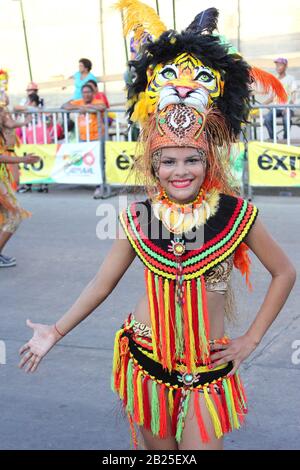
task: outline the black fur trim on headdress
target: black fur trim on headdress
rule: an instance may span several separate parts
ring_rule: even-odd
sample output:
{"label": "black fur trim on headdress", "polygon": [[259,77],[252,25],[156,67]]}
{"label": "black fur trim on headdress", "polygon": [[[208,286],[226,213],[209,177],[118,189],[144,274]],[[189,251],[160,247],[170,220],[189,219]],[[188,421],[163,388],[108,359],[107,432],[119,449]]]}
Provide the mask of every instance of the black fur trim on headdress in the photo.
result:
{"label": "black fur trim on headdress", "polygon": [[[211,67],[220,72],[225,84],[223,96],[218,98],[215,102],[215,106],[221,111],[225,118],[230,131],[237,137],[241,129],[241,124],[247,122],[247,118],[249,110],[249,100],[250,92],[249,87],[251,82],[250,75],[250,67],[245,61],[238,57],[229,54],[227,46],[220,43],[218,36],[207,34],[201,34],[185,31],[181,33],[171,30],[163,33],[156,41],[147,43],[143,48],[143,52],[139,60],[129,61],[129,66],[133,66],[136,74],[136,78],[134,82],[128,86],[128,99],[132,98],[145,90],[147,86],[147,78],[146,71],[150,65],[155,66],[159,63],[165,63],[175,58],[180,54],[185,52],[193,54],[197,57],[207,66]],[[134,109],[134,103],[128,110],[129,119],[132,114]]]}

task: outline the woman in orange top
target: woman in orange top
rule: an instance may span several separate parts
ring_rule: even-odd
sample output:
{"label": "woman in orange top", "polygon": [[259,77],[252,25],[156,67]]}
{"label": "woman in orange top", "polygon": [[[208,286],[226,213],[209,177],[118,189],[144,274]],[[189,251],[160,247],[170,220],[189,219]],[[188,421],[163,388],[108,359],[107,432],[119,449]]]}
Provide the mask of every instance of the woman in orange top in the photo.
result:
{"label": "woman in orange top", "polygon": [[[73,110],[80,110],[81,112],[78,118],[78,122],[79,132],[80,141],[92,141],[97,140],[101,138],[98,131],[98,123],[97,112],[101,111],[101,119],[100,123],[101,129],[101,135],[105,134],[104,133],[104,128],[103,111],[107,108],[103,101],[95,98],[93,87],[87,84],[82,87],[82,94],[83,98],[76,100],[72,100],[62,106],[63,109],[72,111]],[[86,117],[88,112],[88,118]]]}

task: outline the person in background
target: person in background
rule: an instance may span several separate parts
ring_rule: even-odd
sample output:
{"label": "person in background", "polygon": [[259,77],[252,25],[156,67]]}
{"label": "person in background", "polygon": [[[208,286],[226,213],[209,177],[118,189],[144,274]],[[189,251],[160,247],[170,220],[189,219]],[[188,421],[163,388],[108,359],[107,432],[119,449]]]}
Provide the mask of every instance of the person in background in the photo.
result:
{"label": "person in background", "polygon": [[97,78],[91,72],[92,67],[92,63],[89,59],[83,58],[79,60],[79,70],[73,75],[69,78],[73,78],[74,80],[75,89],[72,98],[73,100],[77,100],[82,99],[82,87],[90,80],[94,80],[97,84]]}
{"label": "person in background", "polygon": [[[98,90],[98,83],[93,80],[88,80],[90,81],[86,83],[92,86],[94,90],[94,95],[96,99],[102,100],[106,106],[107,110],[110,106],[108,99],[105,93]],[[108,112],[108,126],[112,126],[111,125],[116,116],[115,113],[111,112]]]}
{"label": "person in background", "polygon": [[[294,77],[288,74],[287,75],[288,61],[286,58],[278,57],[274,62],[276,66],[276,71],[279,79],[282,83],[285,89],[288,96],[288,100],[287,104],[295,104],[296,100],[296,96],[297,86]],[[270,139],[273,140],[274,136],[273,129],[273,111],[271,108],[265,116],[264,122],[269,134]],[[282,118],[284,133],[284,139],[287,139],[287,126],[286,109],[276,109],[276,116]],[[271,97],[266,100],[262,104],[268,105],[272,103],[276,104],[276,101]],[[290,110],[290,116],[292,117],[294,113],[293,110]]]}
{"label": "person in background", "polygon": [[[87,84],[82,87],[82,99],[72,100],[64,104],[62,108],[70,111],[77,110],[81,111],[78,118],[79,137],[81,142],[92,141],[100,139],[104,132],[104,123],[102,114],[106,107],[103,101],[95,98],[94,89],[92,85]],[[99,137],[98,126],[98,122],[97,113],[99,110],[101,113],[101,134]],[[86,116],[88,112],[88,119]],[[88,130],[87,127],[87,121],[88,123]]]}
{"label": "person in background", "polygon": [[21,207],[15,195],[14,189],[12,185],[13,180],[9,165],[17,165],[20,163],[34,164],[40,161],[40,157],[30,154],[23,157],[12,156],[7,150],[7,144],[3,130],[7,125],[7,118],[4,112],[0,110],[0,267],[10,267],[16,265],[16,258],[6,256],[1,252],[8,241],[16,231],[21,221],[26,218],[31,216],[31,213]]}
{"label": "person in background", "polygon": [[[17,135],[21,127],[28,125],[31,121],[31,116],[26,116],[24,121],[20,121],[12,119],[9,110],[5,105],[4,107],[0,106],[1,120],[1,128],[5,145],[5,153],[11,157],[17,157],[15,151],[15,147],[20,144]],[[14,191],[17,191],[19,186],[19,169],[18,165],[12,164],[7,161],[7,166],[10,172],[11,178],[11,184]]]}
{"label": "person in background", "polygon": [[106,106],[106,108],[109,108],[110,106],[107,97],[104,92],[100,92],[98,89],[98,85],[97,81],[93,80],[90,80],[86,83],[92,86],[94,90],[94,96],[95,98],[103,101],[103,102]]}
{"label": "person in background", "polygon": [[[31,98],[30,98],[33,94],[38,96],[38,85],[34,82],[30,82],[28,85],[26,90],[27,96],[22,99],[19,104],[20,105],[17,105],[12,109],[16,112],[22,112],[26,111],[29,105]],[[40,98],[39,97],[39,102],[40,106],[44,106],[44,100]]]}
{"label": "person in background", "polygon": [[[46,120],[47,132],[49,133],[50,141],[51,143],[55,143],[55,128],[54,124],[53,115],[49,113],[49,114],[46,115]],[[64,139],[64,131],[62,126],[60,122],[56,121],[56,137],[57,141]]]}
{"label": "person in background", "polygon": [[[30,121],[25,130],[26,144],[51,144],[51,138],[49,130],[46,125],[46,131],[44,131],[44,127],[42,119],[40,114],[37,113],[29,115]],[[37,111],[37,109],[43,107],[44,101],[40,99],[39,95],[36,93],[31,93],[28,97],[26,104],[23,106],[22,111],[25,112],[32,112]],[[24,184],[19,188],[18,193],[32,192],[32,184]],[[48,184],[41,184],[36,186],[38,192],[48,192]],[[25,143],[22,130],[20,128],[15,131],[20,142],[21,143]]]}
{"label": "person in background", "polygon": [[[105,130],[104,120],[103,113],[107,107],[103,100],[104,99],[96,99],[95,94],[95,85],[88,83],[82,87],[82,92],[83,98],[80,100],[72,100],[64,105],[63,104],[63,108],[69,110],[77,110],[79,109],[84,112],[78,116],[78,124],[80,141],[87,141],[86,111],[94,109],[96,111],[101,111],[101,136],[99,136],[98,127],[98,119],[96,113],[89,113],[89,140],[97,140],[104,136]],[[97,186],[94,193],[94,198],[97,199],[100,194],[100,186]]]}
{"label": "person in background", "polygon": [[[40,114],[36,113],[30,115],[30,121],[26,128],[25,134],[26,138],[26,142],[24,141],[23,136],[22,129],[17,129],[16,133],[21,143],[32,144],[36,143],[37,144],[52,143],[49,134],[46,128],[46,140],[44,137],[44,132],[42,119]],[[24,112],[34,112],[39,110],[37,109],[42,107],[42,102],[39,97],[36,93],[32,93],[28,98],[28,102],[24,108]],[[35,131],[34,133],[33,122],[34,121]]]}

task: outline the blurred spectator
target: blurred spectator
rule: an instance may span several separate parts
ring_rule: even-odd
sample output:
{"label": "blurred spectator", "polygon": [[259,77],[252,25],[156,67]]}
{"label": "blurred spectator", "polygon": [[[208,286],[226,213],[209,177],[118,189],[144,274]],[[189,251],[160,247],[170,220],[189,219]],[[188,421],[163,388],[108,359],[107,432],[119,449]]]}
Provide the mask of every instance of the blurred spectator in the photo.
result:
{"label": "blurred spectator", "polygon": [[43,107],[44,102],[40,98],[38,94],[36,93],[31,93],[28,97],[27,103],[26,106],[25,105],[27,111],[35,111],[39,106],[39,108]]}
{"label": "blurred spectator", "polygon": [[102,100],[106,107],[107,108],[111,107],[110,106],[107,98],[105,94],[105,93],[99,91],[97,81],[93,80],[90,80],[86,83],[92,86],[94,91],[94,95],[95,99]]}
{"label": "blurred spectator", "polygon": [[[53,116],[52,114],[48,114],[47,116],[46,114],[46,121],[47,131],[49,132],[50,140],[51,138],[51,143],[54,143],[55,141],[55,129],[53,120]],[[61,140],[64,139],[64,131],[62,126],[57,120],[56,125],[56,136],[57,140]]]}
{"label": "blurred spectator", "polygon": [[[101,92],[98,91],[98,84],[93,79],[86,83],[89,84],[93,86],[94,91],[95,95],[94,94],[95,98],[101,100],[105,104],[107,109],[111,106],[110,105],[105,93]],[[108,112],[108,126],[111,126],[113,122],[116,117],[116,114],[112,112]]]}
{"label": "blurred spectator", "polygon": [[[297,86],[294,77],[286,73],[288,65],[288,59],[280,57],[273,62],[276,64],[276,71],[278,75],[278,78],[282,83],[286,91],[288,96],[288,100],[287,104],[295,104],[296,100],[296,96]],[[274,139],[273,130],[273,110],[271,109],[265,116],[264,122],[269,134],[270,139]],[[287,139],[287,125],[286,110],[280,109],[276,110],[276,116],[282,118],[284,133],[284,139]],[[267,105],[272,103],[276,103],[272,96],[263,103]],[[290,109],[290,116],[292,117],[295,113]]]}
{"label": "blurred spectator", "polygon": [[[22,122],[12,119],[7,107],[0,106],[0,112],[2,132],[5,143],[5,148],[8,155],[12,156],[16,156],[15,149],[17,142],[16,132],[20,130],[21,127],[30,123],[31,121],[31,116],[27,116]],[[19,185],[19,165],[7,163],[13,177],[12,186],[14,190],[17,190]]]}
{"label": "blurred spectator", "polygon": [[[27,96],[21,100],[19,104],[14,107],[14,111],[26,111],[30,101],[30,96],[34,95],[38,96],[38,85],[34,82],[30,82],[28,85],[26,90]],[[40,106],[44,106],[44,100],[40,98],[39,99],[39,104]]]}
{"label": "blurred spectator", "polygon": [[102,100],[97,100],[94,95],[94,90],[92,86],[87,84],[82,87],[82,93],[83,99],[73,100],[64,104],[62,108],[70,111],[75,110],[80,110],[81,112],[78,118],[78,124],[80,141],[87,141],[88,136],[87,129],[87,124],[88,122],[89,136],[89,140],[97,140],[101,137],[98,132],[98,124],[97,111],[101,111],[101,120],[100,124],[101,128],[101,135],[104,135],[104,127],[103,112],[106,108],[106,107]]}
{"label": "blurred spectator", "polygon": [[74,79],[75,90],[72,98],[73,100],[77,100],[82,98],[82,87],[90,80],[94,80],[97,84],[97,79],[91,72],[92,67],[92,63],[89,59],[83,58],[79,60],[79,69],[75,74],[70,77]]}
{"label": "blurred spectator", "polygon": [[[32,121],[27,125],[25,130],[26,144],[31,144],[35,143],[38,144],[51,143],[50,133],[46,125],[46,132],[44,137],[44,128],[41,116],[41,114],[35,113],[32,117]],[[28,98],[28,102],[24,108],[25,111],[36,111],[42,106],[42,102],[39,97],[36,93],[31,93]],[[21,143],[24,143],[23,133],[21,129],[17,129],[16,133]]]}

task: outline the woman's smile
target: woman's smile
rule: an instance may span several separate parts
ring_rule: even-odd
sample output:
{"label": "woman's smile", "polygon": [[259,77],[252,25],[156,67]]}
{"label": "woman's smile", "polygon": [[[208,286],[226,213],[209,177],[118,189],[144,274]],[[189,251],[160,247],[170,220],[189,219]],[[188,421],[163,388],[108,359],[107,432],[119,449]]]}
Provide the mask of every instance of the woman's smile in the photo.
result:
{"label": "woman's smile", "polygon": [[185,188],[191,185],[193,178],[188,178],[183,179],[175,179],[170,181],[171,185],[175,188]]}

